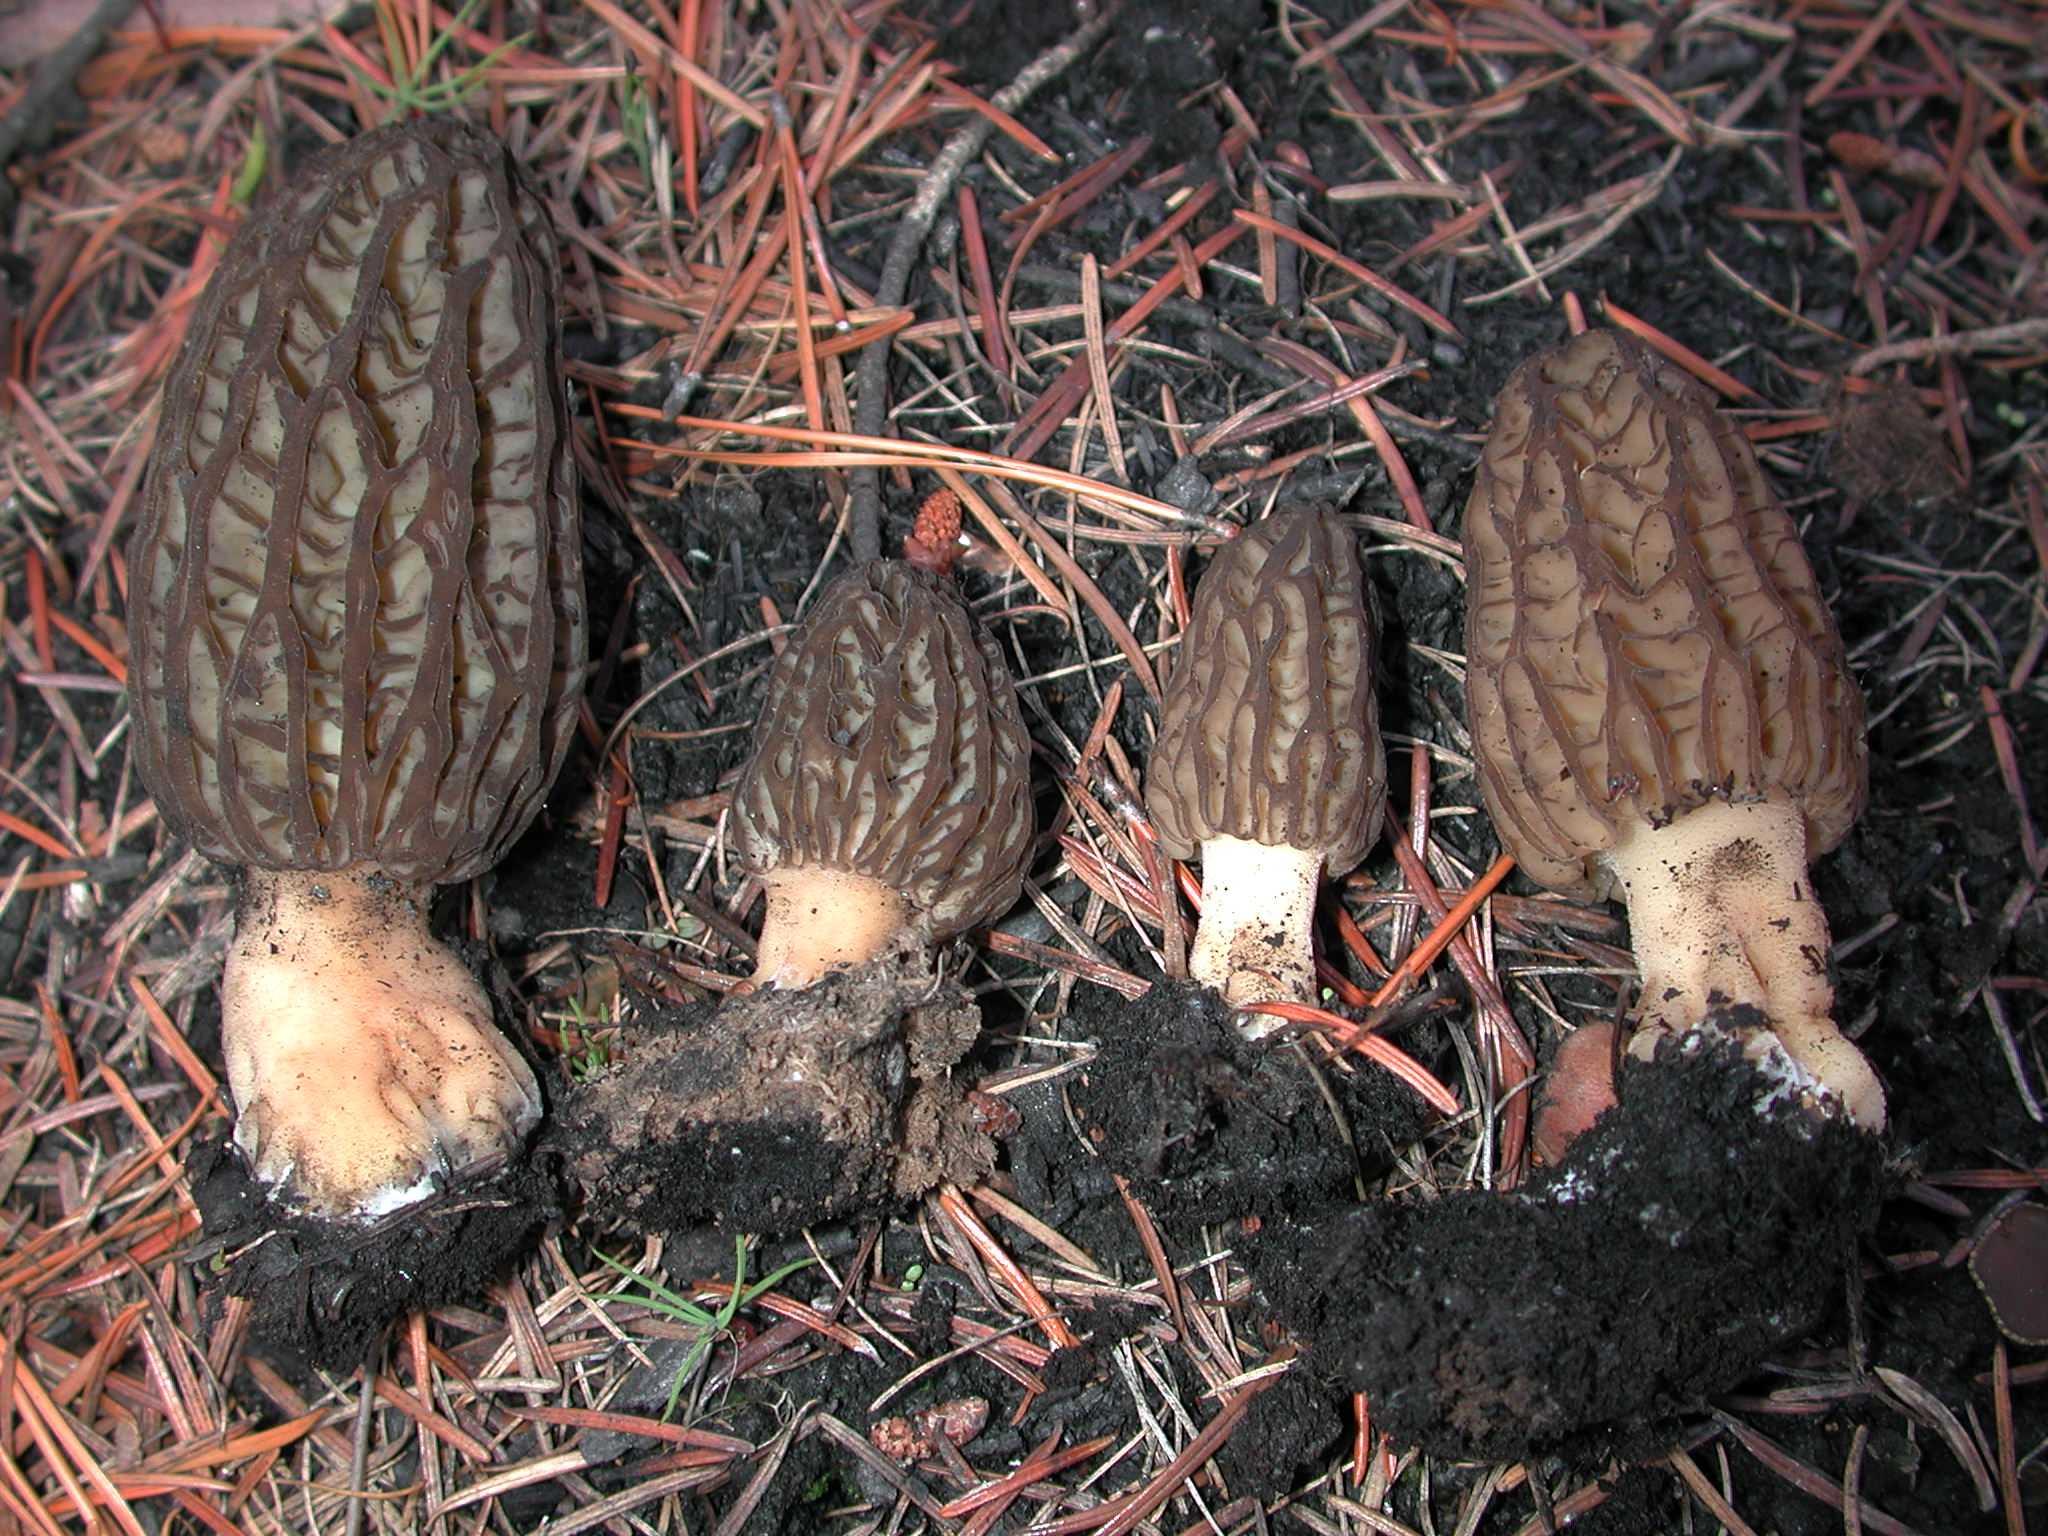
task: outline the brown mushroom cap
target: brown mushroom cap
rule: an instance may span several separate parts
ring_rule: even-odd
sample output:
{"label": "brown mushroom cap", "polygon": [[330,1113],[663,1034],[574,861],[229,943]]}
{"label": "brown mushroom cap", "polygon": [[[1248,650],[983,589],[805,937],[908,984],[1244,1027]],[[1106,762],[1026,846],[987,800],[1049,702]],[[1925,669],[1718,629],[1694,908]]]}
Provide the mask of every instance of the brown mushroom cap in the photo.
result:
{"label": "brown mushroom cap", "polygon": [[1005,911],[1018,897],[1034,831],[1029,788],[1030,746],[1009,671],[995,642],[978,628],[949,586],[901,561],[877,561],[843,576],[827,590],[773,667],[752,754],[733,793],[735,843],[753,874],[811,866],[865,876],[902,895],[936,940]]}
{"label": "brown mushroom cap", "polygon": [[1362,859],[1379,827],[1387,772],[1370,677],[1375,618],[1353,537],[1327,512],[1307,508],[1254,523],[1213,558],[1197,586],[1189,626],[1165,689],[1161,732],[1148,769],[1145,798],[1161,846],[1174,858],[1191,859],[1203,843],[1218,837],[1322,851],[1332,872],[1348,871]]}
{"label": "brown mushroom cap", "polygon": [[1528,361],[1505,385],[1466,514],[1468,697],[1485,799],[1504,844],[1533,878],[1554,889],[1599,899],[1612,889],[1603,857],[1634,824],[1658,826],[1711,799],[1787,798],[1803,811],[1812,855],[1836,846],[1862,807],[1867,773],[1862,701],[1795,529],[1763,477],[1747,440],[1694,381],[1623,335],[1594,330]]}
{"label": "brown mushroom cap", "polygon": [[329,870],[366,862],[412,884],[459,880],[492,864],[532,819],[564,755],[577,710],[586,640],[577,502],[560,374],[556,244],[544,210],[513,172],[502,144],[465,124],[436,119],[374,131],[317,157],[239,228],[199,303],[170,376],[130,554],[137,764],[168,824],[209,856],[259,868]]}

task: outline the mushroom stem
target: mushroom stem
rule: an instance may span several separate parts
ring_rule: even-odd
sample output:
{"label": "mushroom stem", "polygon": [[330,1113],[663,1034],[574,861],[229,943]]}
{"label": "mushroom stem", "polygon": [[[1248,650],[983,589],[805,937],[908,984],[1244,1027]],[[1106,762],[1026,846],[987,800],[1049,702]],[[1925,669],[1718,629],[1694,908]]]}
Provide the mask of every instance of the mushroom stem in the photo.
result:
{"label": "mushroom stem", "polygon": [[[1270,845],[1233,837],[1215,837],[1202,842],[1202,911],[1188,961],[1191,978],[1216,990],[1235,1008],[1268,1001],[1314,1002],[1318,995],[1314,967],[1312,921],[1324,858],[1323,850]],[[1287,1026],[1283,1020],[1257,1014],[1243,1024],[1245,1037],[1254,1040]]]}
{"label": "mushroom stem", "polygon": [[1661,827],[1632,828],[1607,856],[1625,891],[1642,983],[1633,1053],[1646,1056],[1660,1037],[1691,1029],[1716,1008],[1750,1004],[1768,1017],[1780,1044],[1797,1064],[1841,1099],[1854,1123],[1875,1133],[1885,1122],[1884,1093],[1866,1059],[1834,1023],[1827,922],[1810,884],[1805,816],[1798,806],[1782,795],[1751,802],[1714,801],[1687,811]]}
{"label": "mushroom stem", "polygon": [[465,966],[429,932],[424,888],[396,882],[367,864],[336,871],[247,871],[223,975],[222,1049],[237,1116],[234,1137],[259,1182],[290,1185],[297,1201],[314,1214],[372,1220],[425,1197],[445,1177],[509,1150],[540,1119],[541,1098],[529,1067],[493,1025],[489,999]]}
{"label": "mushroom stem", "polygon": [[777,868],[762,876],[768,900],[753,984],[793,989],[811,985],[831,969],[865,964],[913,927],[912,911],[902,895],[873,877],[818,865]]}

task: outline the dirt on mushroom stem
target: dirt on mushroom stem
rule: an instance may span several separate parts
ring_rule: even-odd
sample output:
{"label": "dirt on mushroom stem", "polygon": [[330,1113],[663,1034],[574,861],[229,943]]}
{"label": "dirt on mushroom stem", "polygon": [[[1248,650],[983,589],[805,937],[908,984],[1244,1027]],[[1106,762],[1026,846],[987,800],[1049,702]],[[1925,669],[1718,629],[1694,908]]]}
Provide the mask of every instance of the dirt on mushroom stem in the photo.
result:
{"label": "dirt on mushroom stem", "polygon": [[977,1182],[993,1164],[993,1144],[978,1130],[955,1069],[980,1034],[981,1017],[972,996],[951,979],[935,978],[923,947],[892,944],[862,966],[832,968],[811,986],[740,991],[716,1005],[692,1005],[636,1019],[621,1064],[566,1091],[544,1139],[545,1155],[560,1158],[592,1216],[673,1234],[710,1222],[728,1230],[781,1234],[927,1191],[942,1181]]}
{"label": "dirt on mushroom stem", "polygon": [[248,870],[243,877],[235,931],[223,974],[223,1045],[229,1088],[237,1109],[234,1140],[259,1184],[289,1189],[300,1211],[332,1219],[371,1222],[428,1196],[455,1172],[483,1165],[514,1150],[541,1118],[542,1102],[532,1070],[493,1024],[490,1001],[471,971],[429,932],[426,892],[361,865],[333,871]]}
{"label": "dirt on mushroom stem", "polygon": [[1658,826],[1631,826],[1605,857],[1626,893],[1634,944],[1642,974],[1638,1028],[1627,1049],[1639,1059],[1649,1059],[1660,1039],[1697,1028],[1712,1010],[1748,1004],[1770,1022],[1748,1044],[1752,1059],[1764,1059],[1774,1039],[1814,1084],[1839,1100],[1855,1124],[1876,1134],[1885,1124],[1885,1095],[1870,1065],[1834,1022],[1827,921],[1808,874],[1806,818],[1800,807],[1781,795],[1750,802],[1711,801]]}
{"label": "dirt on mushroom stem", "polygon": [[[1323,850],[1264,844],[1242,838],[1216,837],[1202,843],[1203,909],[1187,962],[1191,978],[1218,991],[1235,1009],[1272,1001],[1313,1003],[1318,995],[1314,971],[1312,925],[1324,860]],[[1255,1040],[1291,1026],[1272,1015],[1246,1013],[1240,1017],[1241,1034]]]}
{"label": "dirt on mushroom stem", "polygon": [[1308,1344],[1307,1369],[1342,1390],[1367,1392],[1376,1430],[1457,1460],[1512,1459],[1548,1454],[1629,1461],[1663,1455],[1680,1420],[1748,1375],[1771,1350],[1809,1331],[1841,1303],[1843,1266],[1851,1260],[1885,1174],[1882,1144],[1838,1116],[1817,1116],[1781,1091],[1781,1078],[1742,1048],[1764,1022],[1736,1006],[1694,1034],[1658,1042],[1654,1062],[1622,1061],[1619,1103],[1577,1140],[1559,1165],[1539,1170],[1512,1195],[1474,1189],[1323,1211],[1302,1222],[1271,1221],[1248,1251],[1255,1283]]}

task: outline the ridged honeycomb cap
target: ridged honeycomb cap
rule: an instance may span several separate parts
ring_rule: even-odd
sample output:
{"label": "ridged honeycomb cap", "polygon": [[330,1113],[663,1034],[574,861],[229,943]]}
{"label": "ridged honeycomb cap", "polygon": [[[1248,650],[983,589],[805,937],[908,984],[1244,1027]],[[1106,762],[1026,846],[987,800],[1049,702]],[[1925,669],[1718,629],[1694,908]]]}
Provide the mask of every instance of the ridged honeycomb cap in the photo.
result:
{"label": "ridged honeycomb cap", "polygon": [[1337,874],[1360,862],[1378,830],[1384,806],[1386,769],[1372,680],[1377,624],[1354,538],[1330,513],[1312,508],[1275,515],[1247,528],[1214,556],[1195,589],[1189,622],[1164,690],[1161,732],[1147,770],[1145,800],[1161,846],[1174,858],[1191,859],[1204,841],[1220,837],[1325,851],[1325,867]]}
{"label": "ridged honeycomb cap", "polygon": [[882,560],[848,572],[825,591],[772,669],[752,752],[732,795],[734,841],[751,873],[813,865],[868,876],[902,895],[938,939],[1007,911],[1018,897],[1034,834],[1029,742],[1008,668],[993,639],[977,627],[949,583],[900,561]]}
{"label": "ridged honeycomb cap", "polygon": [[271,869],[333,869],[367,862],[407,882],[451,882],[490,866],[532,820],[563,758],[576,716],[587,644],[576,489],[560,360],[556,241],[545,212],[489,134],[437,118],[373,131],[315,157],[243,221],[197,305],[164,392],[160,425],[129,550],[136,762],[167,824],[213,858]]}
{"label": "ridged honeycomb cap", "polygon": [[1711,799],[1788,798],[1804,811],[1811,854],[1835,847],[1863,807],[1867,776],[1863,702],[1794,525],[1765,480],[1746,437],[1693,379],[1624,335],[1593,330],[1525,362],[1503,388],[1466,513],[1468,710],[1484,795],[1505,847],[1532,877],[1556,890],[1604,898],[1613,884],[1603,857],[1633,823],[1662,825]]}

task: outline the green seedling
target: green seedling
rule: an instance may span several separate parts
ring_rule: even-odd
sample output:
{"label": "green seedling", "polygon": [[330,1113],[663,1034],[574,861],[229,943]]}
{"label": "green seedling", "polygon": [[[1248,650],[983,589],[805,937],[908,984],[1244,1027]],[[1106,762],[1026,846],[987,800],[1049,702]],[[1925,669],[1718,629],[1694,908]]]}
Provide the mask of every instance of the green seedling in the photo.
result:
{"label": "green seedling", "polygon": [[600,1261],[619,1274],[624,1282],[616,1296],[644,1306],[672,1320],[699,1330],[675,1378],[661,1418],[665,1423],[674,1413],[685,1385],[705,1360],[713,1341],[727,1330],[740,1309],[779,1285],[785,1278],[815,1262],[809,1258],[795,1260],[748,1286],[746,1282],[747,1251],[744,1238],[735,1238],[735,1276],[729,1295],[714,1313],[602,1251],[593,1249]]}
{"label": "green seedling", "polygon": [[268,149],[267,136],[262,122],[258,120],[252,123],[242,163],[232,183],[230,193],[232,201],[239,207],[248,207],[261,184],[268,161]]}
{"label": "green seedling", "polygon": [[377,22],[387,61],[391,61],[392,84],[377,81],[348,60],[342,60],[358,83],[374,95],[393,104],[392,121],[411,114],[432,115],[447,112],[460,105],[482,84],[486,73],[499,60],[528,41],[531,33],[523,33],[503,44],[449,80],[435,81],[431,78],[440,57],[455,40],[457,31],[468,26],[483,0],[464,0],[450,27],[435,34],[418,59],[408,68],[400,68],[398,62],[405,56],[401,40],[383,10],[377,11]]}
{"label": "green seedling", "polygon": [[619,82],[621,133],[645,180],[652,179],[652,96],[637,74],[629,70]]}
{"label": "green seedling", "polygon": [[579,1003],[572,997],[569,1001],[570,1023],[561,1031],[562,1061],[573,1082],[581,1083],[602,1074],[611,1065],[616,1029],[611,1027],[596,1028],[584,1016]]}

